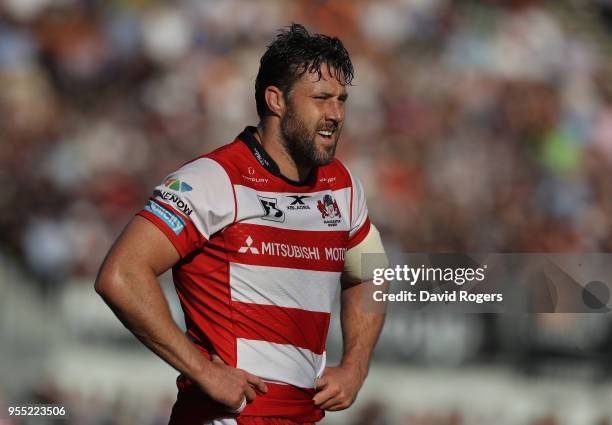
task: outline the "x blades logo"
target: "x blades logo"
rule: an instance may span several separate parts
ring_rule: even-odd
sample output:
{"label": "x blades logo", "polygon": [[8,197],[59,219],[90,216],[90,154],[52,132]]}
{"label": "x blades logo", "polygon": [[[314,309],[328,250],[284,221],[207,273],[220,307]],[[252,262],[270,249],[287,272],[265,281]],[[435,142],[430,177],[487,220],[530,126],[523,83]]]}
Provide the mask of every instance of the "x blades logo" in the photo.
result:
{"label": "x blades logo", "polygon": [[288,210],[309,210],[311,207],[302,200],[310,198],[312,196],[304,195],[287,195],[288,198],[292,198],[294,200],[287,207]]}
{"label": "x blades logo", "polygon": [[171,177],[164,182],[164,186],[172,190],[180,192],[188,192],[192,190],[193,188],[187,183],[176,178],[172,177]]}
{"label": "x blades logo", "polygon": [[308,196],[292,195],[288,195],[287,197],[292,198],[295,200],[289,205],[305,205],[303,201],[303,199],[311,198]]}

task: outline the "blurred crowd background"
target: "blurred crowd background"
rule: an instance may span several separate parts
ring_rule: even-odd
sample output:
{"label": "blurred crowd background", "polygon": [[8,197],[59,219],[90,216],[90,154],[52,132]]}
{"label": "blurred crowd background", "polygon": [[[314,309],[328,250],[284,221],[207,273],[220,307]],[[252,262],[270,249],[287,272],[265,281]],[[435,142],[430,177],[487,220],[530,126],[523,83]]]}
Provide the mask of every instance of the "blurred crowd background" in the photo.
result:
{"label": "blurred crowd background", "polygon": [[[72,404],[71,424],[163,424],[173,401],[173,372],[139,347],[92,292],[94,276],[112,241],[148,198],[153,187],[185,161],[230,141],[247,125],[257,124],[253,87],[259,59],[277,29],[297,21],[312,30],[341,37],[350,52],[356,71],[338,156],[364,181],[371,216],[381,231],[387,250],[415,252],[611,252],[612,244],[612,2],[608,0],[510,0],[506,1],[428,0],[222,0],[3,0],[0,4],[0,186],[0,354],[0,404],[37,401]],[[493,316],[408,315],[391,313],[377,353],[369,387],[357,406],[342,416],[325,419],[330,424],[478,425],[491,423],[525,425],[577,424],[604,425],[611,421],[609,376],[612,333],[607,315],[504,318]],[[408,384],[425,372],[421,389],[396,388],[392,394],[406,394],[406,400],[385,405],[385,384],[374,387],[390,363]],[[471,388],[485,388],[484,398],[464,402],[452,396]],[[122,391],[142,380],[150,385],[125,398]],[[331,335],[330,352],[338,354],[338,331]],[[179,313],[167,276],[164,282],[174,310]],[[578,385],[578,389],[563,396],[551,390]],[[45,423],[1,418],[0,424]],[[582,394],[580,407],[569,409],[575,394]],[[457,375],[468,365],[475,370],[464,379]],[[486,392],[486,382],[505,388]],[[150,389],[167,379],[165,391]],[[456,388],[441,397],[440,388]],[[422,401],[440,397],[437,404]]]}

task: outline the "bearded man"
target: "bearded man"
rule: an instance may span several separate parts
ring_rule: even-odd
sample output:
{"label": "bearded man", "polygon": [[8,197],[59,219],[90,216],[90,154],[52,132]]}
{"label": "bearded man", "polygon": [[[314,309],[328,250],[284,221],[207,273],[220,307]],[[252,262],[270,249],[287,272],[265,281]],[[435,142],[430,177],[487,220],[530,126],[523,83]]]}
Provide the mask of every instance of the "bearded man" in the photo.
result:
{"label": "bearded man", "polygon": [[[384,253],[378,232],[369,220],[362,184],[334,156],[344,122],[347,93],[354,71],[348,53],[339,39],[309,32],[302,26],[295,24],[280,32],[263,55],[255,85],[255,100],[260,121],[257,127],[248,127],[231,143],[188,162],[163,180],[145,206],[127,226],[102,264],[95,288],[128,329],[156,354],[181,373],[177,380],[179,391],[169,423],[174,425],[281,424],[313,423],[321,419],[325,411],[343,410],[352,404],[367,375],[372,351],[383,324],[384,314],[365,312],[360,297],[362,283],[372,278],[361,274],[361,253]],[[325,344],[334,298],[340,291],[343,355],[339,366],[326,367]],[[185,317],[187,332],[183,333],[173,320],[157,278],[170,268]]]}

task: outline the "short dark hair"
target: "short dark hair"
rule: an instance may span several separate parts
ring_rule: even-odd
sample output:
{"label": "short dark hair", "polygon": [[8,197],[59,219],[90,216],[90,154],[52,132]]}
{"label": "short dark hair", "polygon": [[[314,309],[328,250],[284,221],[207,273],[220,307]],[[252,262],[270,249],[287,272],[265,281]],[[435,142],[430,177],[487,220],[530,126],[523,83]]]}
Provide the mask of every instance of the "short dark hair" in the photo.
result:
{"label": "short dark hair", "polygon": [[261,59],[258,73],[255,84],[255,95],[257,111],[260,118],[264,117],[268,110],[264,94],[267,87],[272,85],[278,87],[285,93],[290,92],[292,85],[306,72],[318,72],[320,79],[322,75],[321,67],[324,63],[334,69],[335,78],[344,85],[350,85],[353,78],[353,67],[348,53],[341,41],[337,38],[321,34],[310,34],[303,25],[294,23],[280,31],[274,41],[270,44]]}

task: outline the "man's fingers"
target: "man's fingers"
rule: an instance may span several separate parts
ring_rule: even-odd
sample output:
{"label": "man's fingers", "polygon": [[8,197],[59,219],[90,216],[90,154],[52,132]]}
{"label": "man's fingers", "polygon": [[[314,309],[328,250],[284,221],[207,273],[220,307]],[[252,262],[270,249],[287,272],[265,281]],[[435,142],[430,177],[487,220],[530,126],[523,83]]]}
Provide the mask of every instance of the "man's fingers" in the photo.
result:
{"label": "man's fingers", "polygon": [[332,411],[337,411],[346,409],[349,406],[346,406],[341,403],[336,403],[334,404],[333,404],[328,407],[324,407],[323,410]]}
{"label": "man's fingers", "polygon": [[244,394],[247,400],[247,402],[251,402],[255,399],[257,395],[254,389],[249,385],[247,385]]}
{"label": "man's fingers", "polygon": [[260,378],[247,372],[245,372],[248,383],[260,392],[265,393],[268,391],[267,387],[264,381]]}
{"label": "man's fingers", "polygon": [[336,396],[336,395],[338,391],[335,391],[329,387],[325,389],[318,392],[317,393],[313,399],[314,404],[319,408],[331,399]]}
{"label": "man's fingers", "polygon": [[323,376],[321,376],[315,380],[315,387],[316,391],[318,391],[324,388],[325,388],[328,383],[328,381],[327,377]]}
{"label": "man's fingers", "polygon": [[337,405],[338,403],[338,401],[334,398],[327,400],[325,403],[318,407],[323,410],[330,410],[331,407]]}
{"label": "man's fingers", "polygon": [[346,409],[350,404],[344,395],[339,392],[336,395],[328,399],[319,406],[316,406],[323,410],[334,411]]}

